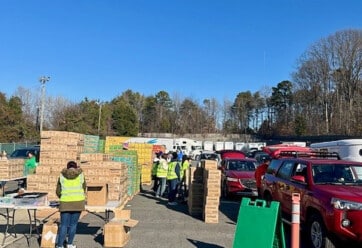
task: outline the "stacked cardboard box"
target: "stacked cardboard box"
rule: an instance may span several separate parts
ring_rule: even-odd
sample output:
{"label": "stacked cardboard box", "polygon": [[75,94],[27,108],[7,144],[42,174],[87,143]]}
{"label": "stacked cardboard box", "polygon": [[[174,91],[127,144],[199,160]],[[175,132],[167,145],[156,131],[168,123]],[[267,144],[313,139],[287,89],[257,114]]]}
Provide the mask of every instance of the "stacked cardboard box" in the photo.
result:
{"label": "stacked cardboard box", "polygon": [[99,152],[99,136],[93,135],[84,135],[84,153],[95,153]]}
{"label": "stacked cardboard box", "polygon": [[123,146],[124,144],[130,137],[109,136],[107,136],[105,141],[104,148],[104,152],[108,154],[113,154],[114,151],[123,150]]}
{"label": "stacked cardboard box", "polygon": [[190,167],[188,171],[189,177],[188,175],[189,183],[188,181],[189,189],[189,193],[187,201],[188,206],[188,210],[190,214],[190,215],[195,216],[202,215],[203,209],[204,190],[203,175],[203,168],[199,167],[195,168],[196,167]]}
{"label": "stacked cardboard box", "polygon": [[[27,190],[32,191],[48,192],[48,200],[59,200],[55,193],[57,181],[62,170],[70,160],[76,161],[83,170],[87,184],[96,183],[107,183],[108,192],[106,197],[110,200],[117,200],[124,202],[128,200],[127,195],[127,189],[128,185],[127,176],[127,166],[121,162],[111,161],[111,156],[103,153],[84,153],[84,135],[72,132],[52,131],[43,131],[41,139],[41,153],[39,165],[37,168],[36,174],[28,176]],[[95,139],[89,136],[93,141]]]}
{"label": "stacked cardboard box", "polygon": [[142,165],[141,174],[141,183],[144,184],[151,184],[151,171],[152,167],[153,155],[152,150],[153,152],[153,146],[152,144],[134,143],[129,143],[128,145],[128,149],[137,151],[138,157],[138,164]]}
{"label": "stacked cardboard box", "polygon": [[22,177],[23,175],[24,161],[25,163],[24,159],[0,159],[0,178],[3,179],[10,179]]}
{"label": "stacked cardboard box", "polygon": [[140,191],[140,186],[139,188],[140,183],[141,169],[139,168],[138,161],[138,156],[137,151],[131,150],[133,151],[120,149],[120,150],[113,149],[111,153],[110,154],[112,158],[113,161],[117,161],[126,164],[127,168],[128,188],[127,193],[130,198],[131,198]]}
{"label": "stacked cardboard box", "polygon": [[84,135],[78,133],[61,131],[42,131],[41,136],[41,141],[40,152],[41,152],[39,164],[36,170],[36,174],[30,175],[27,176],[27,190],[32,191],[48,192],[48,200],[57,200],[58,198],[55,193],[57,181],[61,170],[66,167],[67,163],[72,160],[78,163],[80,162],[80,155],[83,151],[84,139]]}
{"label": "stacked cardboard box", "polygon": [[[92,185],[90,184],[102,185],[107,182],[108,200],[116,201],[120,201],[124,204],[127,200],[127,189],[129,184],[127,174],[127,166],[123,163],[115,161],[100,160],[98,161],[90,161],[81,163],[81,168],[83,169],[87,184]],[[107,158],[107,156],[103,156],[102,158]]]}
{"label": "stacked cardboard box", "polygon": [[204,169],[204,201],[203,218],[206,223],[218,223],[219,209],[220,200],[221,186],[221,171],[217,169],[217,161],[210,161],[206,160],[205,164],[203,165]]}

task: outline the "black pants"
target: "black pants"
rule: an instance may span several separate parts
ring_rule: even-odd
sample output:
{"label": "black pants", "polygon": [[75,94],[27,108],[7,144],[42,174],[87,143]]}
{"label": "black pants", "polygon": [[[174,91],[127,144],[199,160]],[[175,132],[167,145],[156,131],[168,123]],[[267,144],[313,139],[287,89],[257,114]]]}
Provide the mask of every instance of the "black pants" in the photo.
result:
{"label": "black pants", "polygon": [[152,176],[153,185],[152,188],[153,191],[156,192],[159,184],[159,181],[157,177],[156,176]]}

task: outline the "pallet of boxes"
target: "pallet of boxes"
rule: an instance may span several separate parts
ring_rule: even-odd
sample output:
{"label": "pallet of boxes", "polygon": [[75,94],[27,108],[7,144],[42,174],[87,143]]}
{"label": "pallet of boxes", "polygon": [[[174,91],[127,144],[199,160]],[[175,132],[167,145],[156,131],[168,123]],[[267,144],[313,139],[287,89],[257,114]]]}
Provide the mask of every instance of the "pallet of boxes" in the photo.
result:
{"label": "pallet of boxes", "polygon": [[201,162],[201,167],[191,167],[189,170],[189,186],[188,209],[190,214],[194,216],[201,215],[205,223],[218,223],[220,198],[221,190],[220,186],[221,180],[221,171],[217,167],[217,162],[212,160],[206,160]]}
{"label": "pallet of boxes", "polygon": [[[98,137],[71,132],[59,131],[43,131],[41,135],[41,152],[40,161],[35,174],[28,176],[28,190],[37,191],[43,191],[48,192],[48,201],[57,201],[58,199],[55,193],[57,181],[61,171],[70,160],[76,161],[83,171],[86,179],[87,187],[87,206],[91,206],[94,210],[99,206],[100,211],[104,211],[104,206],[109,201],[119,202],[120,209],[125,205],[128,200],[128,192],[129,180],[127,172],[127,165],[122,162],[112,160],[112,156],[98,151],[99,141]],[[54,238],[57,226],[56,219],[59,218],[59,213],[48,213],[38,213],[46,215],[54,214],[48,223],[45,223],[43,231],[41,247],[54,247]],[[112,247],[123,247],[121,245]],[[127,234],[125,239],[130,235]]]}

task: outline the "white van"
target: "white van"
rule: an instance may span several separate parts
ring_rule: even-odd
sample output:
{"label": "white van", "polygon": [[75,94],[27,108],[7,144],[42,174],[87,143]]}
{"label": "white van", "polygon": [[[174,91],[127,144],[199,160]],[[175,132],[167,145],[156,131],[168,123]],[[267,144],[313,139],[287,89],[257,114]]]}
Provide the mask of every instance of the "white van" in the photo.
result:
{"label": "white van", "polygon": [[333,152],[337,152],[339,155],[341,159],[353,161],[362,162],[362,139],[343,139],[345,140],[341,140],[326,142],[314,143],[310,145],[311,148],[317,151]]}

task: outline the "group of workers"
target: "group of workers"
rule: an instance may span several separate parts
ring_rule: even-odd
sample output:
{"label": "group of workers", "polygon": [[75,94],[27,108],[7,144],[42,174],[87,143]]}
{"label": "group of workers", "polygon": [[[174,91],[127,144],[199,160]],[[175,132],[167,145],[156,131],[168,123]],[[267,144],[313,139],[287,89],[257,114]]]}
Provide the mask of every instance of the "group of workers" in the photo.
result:
{"label": "group of workers", "polygon": [[185,201],[185,195],[187,194],[186,181],[186,172],[190,166],[189,158],[187,155],[183,155],[181,151],[168,153],[157,152],[155,158],[153,162],[153,166],[151,171],[153,183],[152,189],[154,192],[156,198],[164,197],[166,194],[166,187],[167,191],[168,205],[176,205],[178,204],[176,200]]}

